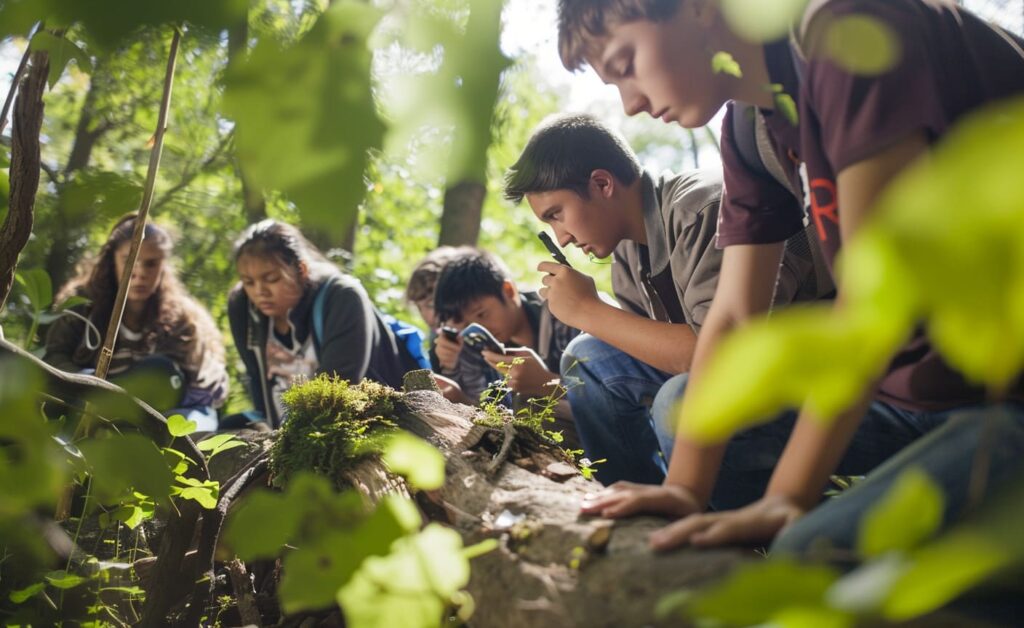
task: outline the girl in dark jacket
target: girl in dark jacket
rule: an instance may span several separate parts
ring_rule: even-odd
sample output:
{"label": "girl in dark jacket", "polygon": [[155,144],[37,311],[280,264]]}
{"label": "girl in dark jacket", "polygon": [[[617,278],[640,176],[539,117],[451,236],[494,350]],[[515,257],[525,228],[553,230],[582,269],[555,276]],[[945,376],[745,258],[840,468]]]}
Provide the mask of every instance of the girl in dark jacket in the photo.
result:
{"label": "girl in dark jacket", "polygon": [[[321,373],[333,374],[354,383],[366,378],[397,388],[405,372],[396,339],[358,280],[342,273],[293,226],[272,220],[264,220],[248,228],[236,243],[235,260],[240,280],[229,296],[228,311],[234,341],[248,372],[250,392],[255,410],[245,414],[248,422],[265,421],[272,428],[280,427],[285,417],[281,395],[297,377],[311,377]],[[234,424],[221,427],[243,427]]]}
{"label": "girl in dark jacket", "polygon": [[[217,426],[216,408],[225,401],[228,383],[221,335],[208,312],[191,297],[178,279],[170,260],[173,244],[168,232],[156,224],[148,223],[132,276],[123,316],[108,374],[109,378],[165,415],[182,414],[197,423],[200,431],[213,431]],[[111,317],[120,279],[123,275],[135,226],[135,214],[128,214],[117,223],[96,258],[83,264],[78,274],[57,293],[58,302],[72,296],[84,296],[89,304],[73,308],[52,324],[46,336],[44,360],[61,369],[73,372],[92,372],[97,363],[101,343]]]}

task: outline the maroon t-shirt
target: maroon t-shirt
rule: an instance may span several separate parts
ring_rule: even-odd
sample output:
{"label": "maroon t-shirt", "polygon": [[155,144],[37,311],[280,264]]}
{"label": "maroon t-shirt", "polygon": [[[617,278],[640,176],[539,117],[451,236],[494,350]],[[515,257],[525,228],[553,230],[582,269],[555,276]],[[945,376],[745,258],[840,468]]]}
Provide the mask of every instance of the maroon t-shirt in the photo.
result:
{"label": "maroon t-shirt", "polygon": [[[763,111],[772,143],[794,187],[805,191],[800,201],[771,177],[751,171],[741,158],[732,135],[732,104],[727,111],[722,134],[722,153],[725,183],[718,232],[718,246],[779,242],[802,228],[806,216],[814,225],[830,265],[840,245],[836,181],[838,172],[919,131],[935,142],[965,114],[987,103],[1024,92],[1024,53],[1013,40],[975,16],[944,0],[832,0],[819,10],[801,44],[807,62],[801,62],[798,80],[788,40],[765,46],[766,59],[772,82],[781,84],[786,93],[798,95],[799,129],[778,112]],[[896,356],[881,386],[879,398],[910,409],[944,409],[984,400],[984,390],[969,385],[945,363],[920,335]],[[823,33],[832,19],[861,14],[884,22],[898,39],[900,55],[893,67],[879,76],[857,76],[833,63],[824,52]],[[1024,386],[1018,381],[1015,397],[1024,398]]]}

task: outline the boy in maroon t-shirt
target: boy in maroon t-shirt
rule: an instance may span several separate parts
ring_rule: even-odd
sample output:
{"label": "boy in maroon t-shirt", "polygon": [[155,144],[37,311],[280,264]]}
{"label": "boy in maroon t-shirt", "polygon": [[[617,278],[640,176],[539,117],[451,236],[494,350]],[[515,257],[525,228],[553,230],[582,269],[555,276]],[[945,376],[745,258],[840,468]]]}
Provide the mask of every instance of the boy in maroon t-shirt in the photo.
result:
{"label": "boy in maroon t-shirt", "polygon": [[[628,115],[644,113],[691,128],[707,124],[723,104],[729,103],[721,139],[725,186],[720,216],[717,245],[725,249],[718,289],[698,342],[691,372],[696,380],[722,335],[768,308],[785,239],[812,220],[828,262],[862,223],[876,198],[893,178],[930,149],[960,117],[989,102],[1024,93],[1024,54],[1019,41],[945,0],[812,0],[793,37],[756,45],[735,34],[714,0],[560,0],[560,54],[568,69],[590,64],[604,81],[617,87]],[[852,547],[861,514],[885,491],[901,465],[911,462],[926,469],[947,493],[947,522],[965,502],[971,455],[979,437],[979,421],[946,421],[950,410],[980,409],[984,396],[942,361],[923,338],[917,338],[897,356],[887,376],[855,406],[826,427],[802,411],[761,499],[738,510],[700,515],[710,500],[720,468],[731,472],[726,447],[703,447],[678,436],[665,483],[660,486],[621,485],[587,501],[582,510],[615,518],[639,512],[657,512],[681,519],[651,536],[656,549],[688,542],[699,546],[770,539],[815,506],[830,473],[850,457],[869,460],[871,447],[901,445],[938,427],[877,477],[801,521],[780,540],[785,549],[799,549],[817,535],[828,535],[835,545]],[[897,54],[892,66],[872,76],[858,75],[829,53],[829,29],[849,15],[867,17],[892,35]],[[992,453],[989,487],[1008,476],[1024,451],[1024,389],[1018,382]],[[774,153],[758,170],[751,163],[732,116],[755,111],[765,131],[756,143],[760,153]],[[712,57],[722,51],[730,53],[743,72],[740,77],[713,71]],[[778,88],[794,100],[797,116],[788,115]]]}

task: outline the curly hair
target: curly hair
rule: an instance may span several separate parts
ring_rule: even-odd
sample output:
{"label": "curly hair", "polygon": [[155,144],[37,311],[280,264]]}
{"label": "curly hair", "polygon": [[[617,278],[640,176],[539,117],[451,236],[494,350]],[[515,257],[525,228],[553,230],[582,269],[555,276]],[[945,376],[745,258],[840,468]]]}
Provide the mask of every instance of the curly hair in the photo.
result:
{"label": "curly hair", "polygon": [[[164,255],[165,263],[163,275],[155,291],[147,300],[140,320],[146,321],[146,327],[142,332],[148,341],[157,341],[162,337],[181,333],[183,329],[192,329],[202,353],[223,362],[224,352],[221,334],[207,310],[192,297],[177,276],[172,259],[173,239],[166,229],[154,223],[147,223],[145,227],[145,241],[155,244]],[[80,263],[77,275],[63,286],[57,295],[57,303],[73,295],[84,296],[90,300],[88,318],[101,334],[105,334],[110,321],[118,289],[115,256],[120,247],[131,240],[134,232],[137,214],[131,213],[122,217],[115,225],[97,255]]]}

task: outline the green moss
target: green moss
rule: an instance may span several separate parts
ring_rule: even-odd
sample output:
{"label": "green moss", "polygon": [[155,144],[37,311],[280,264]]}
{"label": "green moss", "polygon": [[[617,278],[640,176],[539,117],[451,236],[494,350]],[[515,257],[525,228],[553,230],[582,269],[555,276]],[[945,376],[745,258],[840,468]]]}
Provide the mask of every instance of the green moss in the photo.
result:
{"label": "green moss", "polygon": [[361,460],[379,454],[385,441],[398,427],[389,417],[393,416],[399,393],[386,386],[366,380],[356,385],[335,377],[321,375],[313,379],[297,384],[283,394],[283,400],[288,409],[288,417],[271,452],[271,467],[275,484],[283,484],[291,475],[300,471],[311,471],[329,478],[336,483],[340,480],[341,472]]}

